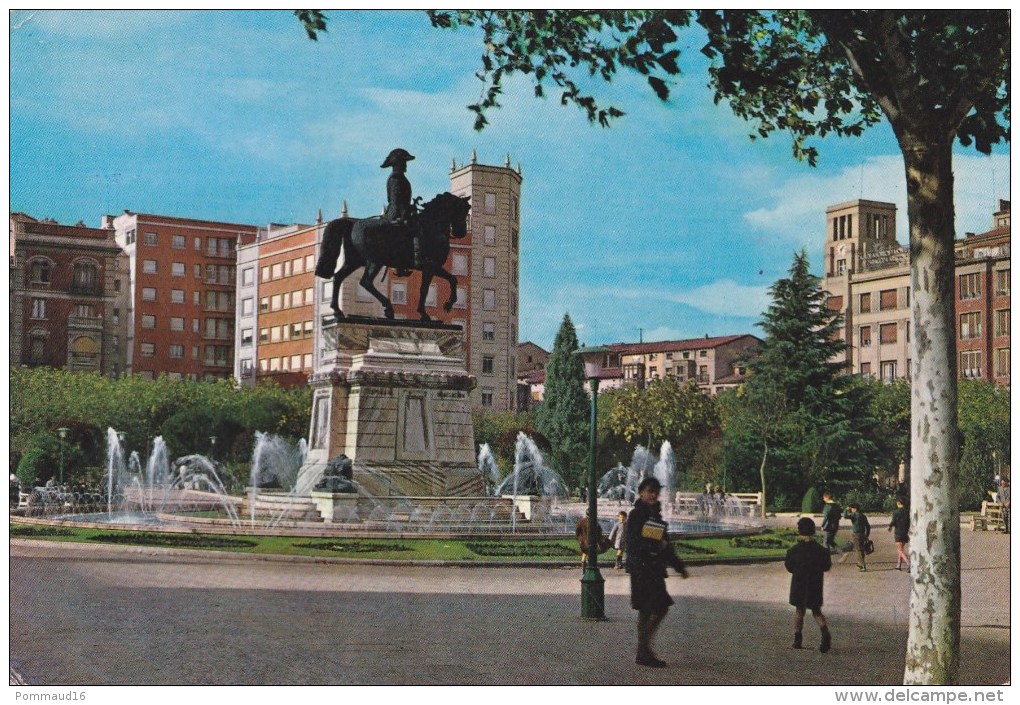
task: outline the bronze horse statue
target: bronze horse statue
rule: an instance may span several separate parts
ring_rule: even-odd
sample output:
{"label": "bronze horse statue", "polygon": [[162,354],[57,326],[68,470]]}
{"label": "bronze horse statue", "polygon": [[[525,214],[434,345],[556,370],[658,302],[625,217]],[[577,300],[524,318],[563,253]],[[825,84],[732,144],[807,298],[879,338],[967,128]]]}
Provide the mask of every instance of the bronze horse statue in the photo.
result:
{"label": "bronze horse statue", "polygon": [[[459,239],[466,235],[470,200],[445,191],[423,206],[420,213],[407,225],[396,224],[378,217],[365,219],[342,218],[330,221],[325,228],[315,273],[321,278],[333,280],[331,307],[337,320],[345,317],[338,304],[339,289],[342,282],[357,269],[364,268],[359,284],[383,305],[385,318],[395,318],[390,300],[375,288],[373,281],[383,266],[398,270],[416,269],[413,265],[413,248],[410,228],[420,228],[422,272],[418,311],[422,320],[431,320],[425,309],[426,296],[433,278],[438,275],[450,284],[450,296],[443,307],[448,313],[457,300],[457,279],[444,267],[449,251],[451,238]],[[342,247],[344,262],[340,269],[334,272]]]}

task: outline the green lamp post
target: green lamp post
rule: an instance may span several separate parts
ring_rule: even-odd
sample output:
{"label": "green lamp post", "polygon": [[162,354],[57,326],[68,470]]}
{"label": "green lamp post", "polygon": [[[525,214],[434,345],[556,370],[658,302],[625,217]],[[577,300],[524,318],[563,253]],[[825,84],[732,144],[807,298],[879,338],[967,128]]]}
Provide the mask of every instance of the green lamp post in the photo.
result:
{"label": "green lamp post", "polygon": [[605,613],[604,580],[598,568],[598,533],[596,458],[597,404],[599,376],[604,355],[612,351],[604,347],[582,348],[575,351],[582,359],[591,391],[591,407],[588,494],[588,525],[587,558],[585,570],[581,580],[582,618],[594,620],[606,620]]}
{"label": "green lamp post", "polygon": [[64,442],[70,429],[65,427],[61,427],[56,430],[60,439],[60,473],[59,477],[61,487],[64,483]]}

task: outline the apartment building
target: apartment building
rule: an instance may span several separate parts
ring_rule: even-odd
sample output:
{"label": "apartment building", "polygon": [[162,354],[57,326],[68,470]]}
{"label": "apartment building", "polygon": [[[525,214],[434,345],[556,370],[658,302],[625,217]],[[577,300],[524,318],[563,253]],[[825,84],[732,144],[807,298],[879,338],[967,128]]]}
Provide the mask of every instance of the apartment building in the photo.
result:
{"label": "apartment building", "polygon": [[104,216],[103,225],[114,229],[116,242],[127,257],[130,277],[127,316],[126,367],[128,372],[150,378],[165,373],[172,377],[205,380],[230,377],[234,367],[237,247],[255,240],[257,226],[124,211],[120,216]]}
{"label": "apartment building", "polygon": [[255,242],[237,247],[238,286],[234,376],[243,384],[254,385],[259,379],[273,379],[284,387],[305,386],[308,375],[313,371],[316,323],[323,315],[316,309],[316,289],[319,285],[314,273],[318,247],[324,225],[320,214],[315,225],[271,225],[259,229]]}
{"label": "apartment building", "polygon": [[[911,375],[910,343],[911,335],[909,249],[898,244],[895,229],[895,205],[887,203],[859,200],[831,206],[826,211],[827,221],[823,288],[830,293],[829,306],[845,315],[841,334],[847,345],[844,360],[852,373],[890,381]],[[1003,200],[993,218],[993,229],[981,234],[969,233],[955,244],[955,306],[959,376],[1009,385],[1010,251],[1010,202]]]}
{"label": "apartment building", "polygon": [[[442,280],[434,280],[425,293],[425,310],[432,319],[463,327],[467,368],[479,381],[472,393],[472,405],[493,410],[517,409],[517,348],[519,291],[520,171],[510,168],[509,157],[504,167],[479,164],[475,155],[468,164],[450,168],[450,192],[472,200],[468,234],[462,239],[452,240],[446,267],[458,280],[458,299],[450,313],[442,309],[450,291]],[[319,216],[315,225],[272,226],[260,232],[254,243],[238,248],[239,297],[236,375],[247,383],[269,376],[286,385],[304,384],[322,344],[317,342],[322,320],[331,318],[332,281],[314,279],[314,265],[325,224]],[[404,278],[385,268],[373,283],[391,301],[396,319],[417,320],[422,274],[416,271]],[[360,284],[361,269],[342,283],[337,302],[346,315],[382,317],[383,307]],[[349,217],[345,202],[339,217]]]}
{"label": "apartment building", "polygon": [[40,220],[23,213],[10,213],[10,359],[12,364],[47,366],[97,372],[114,377],[125,371],[128,262],[115,241],[113,229],[88,228],[81,222],[74,226],[62,225],[50,219]]}
{"label": "apartment building", "polygon": [[[746,361],[764,341],[754,335],[744,334],[669,341],[609,344],[598,348],[602,356],[597,360],[600,390],[631,385],[643,386],[653,380],[671,377],[683,382],[694,381],[704,394],[714,395],[743,383],[747,375]],[[539,403],[544,395],[545,371],[530,370],[521,374],[520,384],[528,386],[532,403]]]}

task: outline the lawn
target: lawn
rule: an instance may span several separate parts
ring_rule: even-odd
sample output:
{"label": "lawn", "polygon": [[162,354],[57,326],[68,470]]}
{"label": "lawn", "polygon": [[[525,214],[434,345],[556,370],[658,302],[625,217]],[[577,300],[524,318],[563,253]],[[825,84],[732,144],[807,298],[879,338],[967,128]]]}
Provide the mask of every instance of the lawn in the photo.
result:
{"label": "lawn", "polygon": [[[210,534],[150,532],[19,524],[15,521],[10,524],[10,538],[28,538],[67,542],[94,543],[226,551],[242,553],[414,561],[472,561],[490,563],[513,561],[542,561],[560,563],[580,560],[577,544],[573,538],[541,539],[516,539],[482,538],[469,540],[433,538],[409,539],[345,538],[341,537],[319,538],[284,536],[233,536]],[[758,536],[683,539],[673,542],[677,552],[688,563],[782,558],[796,537],[790,530],[769,530]],[[606,562],[613,561],[614,551],[609,549],[599,557]]]}

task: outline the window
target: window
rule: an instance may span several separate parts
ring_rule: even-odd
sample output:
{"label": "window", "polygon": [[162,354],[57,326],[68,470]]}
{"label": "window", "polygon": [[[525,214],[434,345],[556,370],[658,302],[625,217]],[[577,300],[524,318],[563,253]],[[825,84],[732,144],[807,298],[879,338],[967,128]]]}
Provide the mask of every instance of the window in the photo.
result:
{"label": "window", "polygon": [[481,403],[483,407],[491,407],[493,404],[493,397],[494,395],[492,389],[482,389],[481,392]]}
{"label": "window", "polygon": [[39,320],[46,319],[46,299],[38,298],[32,298],[32,307],[31,318]]}
{"label": "window", "polygon": [[39,288],[48,288],[51,280],[51,265],[49,261],[40,259],[35,259],[30,264],[29,270],[30,272],[30,285]]}
{"label": "window", "polygon": [[846,273],[846,259],[840,259],[836,261],[836,269],[835,276],[844,276]]}
{"label": "window", "polygon": [[833,311],[838,312],[842,311],[843,305],[843,296],[829,296],[826,300],[826,306],[829,311]]}
{"label": "window", "polygon": [[495,341],[495,323],[491,322],[483,322],[482,339],[484,341]]}
{"label": "window", "polygon": [[407,304],[407,289],[406,282],[398,282],[394,281],[391,286],[391,299],[393,304]]}
{"label": "window", "polygon": [[277,342],[281,340],[281,326],[275,326],[270,329],[270,342]]}
{"label": "window", "polygon": [[484,225],[484,245],[494,246],[496,243],[496,230],[495,226],[491,225]]}
{"label": "window", "polygon": [[871,326],[861,326],[859,333],[860,347],[869,347],[871,344]]}
{"label": "window", "polygon": [[249,267],[242,270],[242,285],[249,286],[254,284],[254,267]]}
{"label": "window", "polygon": [[494,357],[491,355],[484,355],[482,359],[482,374],[492,374],[494,367]]}
{"label": "window", "polygon": [[437,305],[437,289],[438,289],[436,284],[430,284],[426,297],[426,306],[433,307]]}
{"label": "window", "polygon": [[303,326],[301,322],[291,324],[291,328],[290,337],[293,339],[301,339],[302,335]]}
{"label": "window", "polygon": [[184,355],[184,345],[180,344],[169,344],[169,357],[176,359],[183,359]]}
{"label": "window", "polygon": [[200,360],[200,350],[199,346],[192,346],[192,360]]}
{"label": "window", "polygon": [[269,311],[269,297],[264,297],[260,299],[260,312],[265,312]]}
{"label": "window", "polygon": [[510,215],[511,219],[516,220],[518,217],[518,200],[516,196],[511,196],[510,203]]}
{"label": "window", "polygon": [[142,301],[156,301],[157,299],[156,289],[151,287],[144,287],[142,290]]}
{"label": "window", "polygon": [[184,249],[186,246],[186,239],[184,235],[172,235],[172,247],[175,249]]}
{"label": "window", "polygon": [[995,352],[995,377],[1005,377],[1010,375],[1010,348],[998,348]]}
{"label": "window", "polygon": [[241,331],[241,346],[250,345],[253,343],[253,328],[246,328]]}
{"label": "window", "polygon": [[995,274],[996,289],[995,293],[999,296],[1010,294],[1010,270],[997,270]]}
{"label": "window", "polygon": [[140,345],[140,352],[141,356],[146,357],[153,357],[155,353],[155,345],[152,343],[142,342]]}
{"label": "window", "polygon": [[896,361],[883,361],[881,364],[881,377],[884,382],[894,382],[897,378],[897,365]]}
{"label": "window", "polygon": [[960,354],[960,376],[968,378],[981,378],[981,351],[977,350],[970,351],[962,351]]}
{"label": "window", "polygon": [[871,312],[871,292],[868,293],[860,294],[859,299],[859,312],[864,313]]}
{"label": "window", "polygon": [[869,378],[872,376],[871,367],[871,362],[862,362],[860,366],[860,373],[862,377]]}
{"label": "window", "polygon": [[271,297],[271,302],[270,309],[274,311],[279,310],[283,307],[282,304],[282,295],[278,294]]}
{"label": "window", "polygon": [[155,316],[146,314],[141,316],[141,322],[142,328],[147,329],[154,329],[156,326],[156,320]]}
{"label": "window", "polygon": [[241,314],[245,316],[254,314],[254,301],[253,297],[243,298],[242,301]]}
{"label": "window", "polygon": [[201,301],[200,296],[200,292],[196,290],[196,291],[193,292],[193,305],[198,306],[200,305]]}
{"label": "window", "polygon": [[496,261],[494,257],[485,257],[483,260],[483,276],[489,278],[495,277]]}
{"label": "window", "polygon": [[1001,309],[995,311],[995,337],[1010,336],[1010,309]]}
{"label": "window", "polygon": [[312,369],[312,354],[306,352],[303,356],[303,367],[306,369]]}
{"label": "window", "polygon": [[893,310],[897,308],[897,289],[890,289],[888,290],[882,290],[880,293],[879,310]]}
{"label": "window", "polygon": [[880,342],[883,344],[891,344],[897,342],[897,324],[895,323],[880,324]]}
{"label": "window", "polygon": [[261,282],[268,282],[270,279],[270,271],[269,266],[262,266],[261,269]]}
{"label": "window", "polygon": [[488,192],[484,194],[484,212],[487,214],[496,214],[496,194],[494,193]]}
{"label": "window", "polygon": [[458,287],[458,300],[454,303],[454,308],[466,309],[470,298],[469,287],[463,285]]}
{"label": "window", "polygon": [[706,350],[700,350],[699,353],[699,357],[703,358],[708,356],[708,351]]}
{"label": "window", "polygon": [[303,296],[303,290],[298,290],[291,293],[292,306],[297,307],[304,305]]}
{"label": "window", "polygon": [[293,274],[299,274],[304,271],[303,258],[298,257],[294,259],[291,264]]}
{"label": "window", "polygon": [[196,334],[200,332],[200,320],[196,318],[197,319],[192,319],[192,332]]}
{"label": "window", "polygon": [[171,289],[171,303],[178,304],[183,304],[185,300],[185,294],[184,290],[178,289]]}
{"label": "window", "polygon": [[959,335],[961,340],[971,339],[980,337],[981,333],[981,316],[980,312],[971,312],[960,315],[960,324]]}
{"label": "window", "polygon": [[959,297],[961,300],[977,298],[980,297],[980,273],[973,273],[971,274],[963,274],[959,276]]}
{"label": "window", "polygon": [[310,254],[305,257],[305,271],[314,271],[315,265],[315,255]]}
{"label": "window", "polygon": [[452,254],[451,273],[455,275],[468,275],[468,258],[466,254],[458,253]]}
{"label": "window", "polygon": [[291,262],[292,261],[288,260],[283,263],[283,277],[287,277],[291,276]]}
{"label": "window", "polygon": [[157,273],[157,262],[154,260],[143,260],[143,273],[149,274],[153,274]]}
{"label": "window", "polygon": [[112,308],[112,321],[113,325],[119,325],[120,321],[120,308]]}
{"label": "window", "polygon": [[278,279],[283,276],[282,267],[282,263],[276,263],[272,265],[272,279]]}
{"label": "window", "polygon": [[193,243],[193,247],[195,251],[201,251],[202,248],[201,243],[201,238],[195,235]]}
{"label": "window", "polygon": [[157,233],[148,232],[144,234],[144,244],[148,246],[156,246],[158,241]]}
{"label": "window", "polygon": [[491,289],[483,289],[483,310],[495,310],[496,307],[495,290]]}
{"label": "window", "polygon": [[125,236],[125,240],[127,245],[133,244],[136,240],[136,229],[131,229],[126,231]]}
{"label": "window", "polygon": [[292,355],[290,358],[290,369],[295,371],[301,369],[301,355],[299,354],[297,355]]}
{"label": "window", "polygon": [[182,332],[184,329],[184,323],[185,319],[182,317],[170,317],[170,330],[175,331]]}
{"label": "window", "polygon": [[267,328],[261,328],[259,331],[259,339],[261,343],[269,342],[269,332]]}

